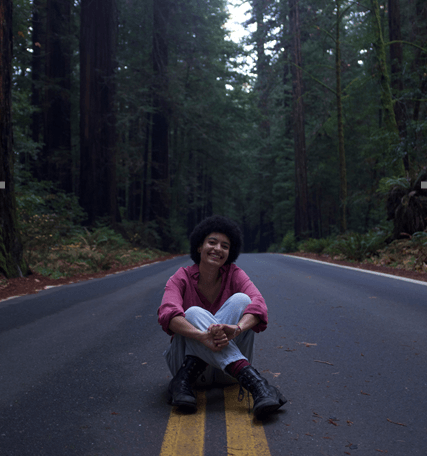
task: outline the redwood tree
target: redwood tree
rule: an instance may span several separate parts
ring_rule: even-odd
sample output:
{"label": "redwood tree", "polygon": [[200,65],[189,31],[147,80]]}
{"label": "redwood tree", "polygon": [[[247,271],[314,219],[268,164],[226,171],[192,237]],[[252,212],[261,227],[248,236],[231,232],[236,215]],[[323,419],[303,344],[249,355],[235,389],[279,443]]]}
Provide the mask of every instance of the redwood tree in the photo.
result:
{"label": "redwood tree", "polygon": [[152,129],[151,136],[152,140],[151,161],[151,185],[150,218],[157,222],[163,243],[163,248],[167,248],[169,235],[167,225],[170,209],[169,180],[169,126],[167,97],[168,87],[168,78],[167,74],[168,62],[168,46],[169,0],[153,0],[153,10],[154,14],[153,27],[153,49],[152,53],[153,71],[153,104],[154,112],[152,116]]}
{"label": "redwood tree", "polygon": [[42,67],[42,54],[41,50],[43,46],[43,31],[42,11],[44,10],[45,0],[33,0],[32,23],[32,53],[31,72],[32,84],[31,103],[35,109],[32,115],[32,138],[35,143],[39,143],[41,139],[42,121],[42,114],[40,108],[41,103]]}
{"label": "redwood tree", "polygon": [[47,180],[56,181],[65,192],[72,192],[71,126],[71,102],[70,98],[71,80],[71,51],[70,40],[71,0],[47,0],[46,41],[46,61],[45,102],[46,109],[45,116],[44,141],[45,145],[43,152],[44,164]]}
{"label": "redwood tree", "polygon": [[295,161],[295,237],[302,238],[307,236],[309,230],[308,207],[307,172],[306,147],[305,136],[303,92],[302,64],[300,34],[300,25],[298,0],[289,0],[289,16],[291,40],[291,47],[292,63],[291,68],[293,92],[293,125],[294,139]]}
{"label": "redwood tree", "polygon": [[117,30],[116,17],[116,0],[81,0],[80,66],[80,202],[88,215],[88,222],[91,226],[98,217],[108,217],[113,225],[118,218],[117,207],[116,164],[115,160],[116,138],[116,118],[114,104],[115,93],[116,45]]}
{"label": "redwood tree", "polygon": [[[394,110],[391,89],[391,85],[389,72],[387,64],[386,52],[386,48],[383,36],[380,10],[378,0],[371,0],[371,6],[372,20],[374,36],[374,40],[373,44],[376,52],[378,75],[381,91],[381,103],[384,113],[384,118],[385,128],[388,135],[388,145],[390,149],[394,148],[397,144],[399,140],[399,132]],[[402,166],[396,169],[397,174],[403,174],[404,168],[402,161]]]}
{"label": "redwood tree", "polygon": [[9,278],[21,276],[28,271],[22,256],[22,246],[16,218],[16,208],[13,179],[13,155],[12,144],[13,140],[11,114],[12,38],[12,0],[0,0],[0,180],[1,184],[0,189],[0,272]]}
{"label": "redwood tree", "polygon": [[339,158],[340,182],[340,202],[341,208],[340,227],[343,234],[347,229],[347,219],[346,215],[347,209],[347,183],[346,160],[345,153],[344,130],[343,116],[342,95],[341,72],[341,48],[340,25],[341,17],[340,6],[340,0],[336,0],[336,57],[336,87],[337,109],[338,144]]}
{"label": "redwood tree", "polygon": [[[389,27],[390,49],[391,75],[391,88],[395,98],[394,105],[394,111],[397,125],[401,141],[406,137],[406,115],[404,103],[399,99],[404,89],[402,74],[403,62],[402,35],[401,30],[400,4],[398,0],[388,0],[388,17]],[[409,159],[407,151],[404,156],[404,163],[405,171],[409,172]]]}

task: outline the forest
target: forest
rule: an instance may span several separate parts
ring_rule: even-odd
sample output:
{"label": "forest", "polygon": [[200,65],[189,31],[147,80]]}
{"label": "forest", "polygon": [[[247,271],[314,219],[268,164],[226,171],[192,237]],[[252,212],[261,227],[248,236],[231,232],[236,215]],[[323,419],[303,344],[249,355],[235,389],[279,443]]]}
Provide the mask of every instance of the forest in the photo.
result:
{"label": "forest", "polygon": [[108,241],[128,244],[131,250],[150,248],[172,253],[188,251],[188,236],[199,220],[216,213],[235,219],[242,226],[245,252],[292,251],[299,242],[332,239],[365,239],[386,242],[406,236],[427,239],[427,192],[420,183],[427,181],[427,3],[423,0],[247,0],[249,11],[243,24],[249,33],[239,43],[232,40],[227,26],[229,1],[221,0],[0,0],[0,180],[6,184],[0,191],[0,272],[7,277],[27,274],[29,258],[43,244],[52,250],[80,242],[90,245]]}

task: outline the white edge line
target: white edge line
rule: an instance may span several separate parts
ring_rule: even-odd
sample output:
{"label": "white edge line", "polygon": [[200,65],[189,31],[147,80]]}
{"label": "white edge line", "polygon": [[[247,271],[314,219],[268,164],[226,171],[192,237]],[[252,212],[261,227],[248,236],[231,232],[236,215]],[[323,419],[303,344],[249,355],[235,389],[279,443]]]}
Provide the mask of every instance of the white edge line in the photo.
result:
{"label": "white edge line", "polygon": [[427,282],[420,281],[399,276],[395,275],[382,273],[374,271],[358,268],[331,263],[324,261],[316,260],[292,255],[282,254],[282,255],[287,257],[300,259],[303,260],[310,261],[336,267],[343,268],[376,275],[392,278],[409,282],[422,285],[427,286]]}

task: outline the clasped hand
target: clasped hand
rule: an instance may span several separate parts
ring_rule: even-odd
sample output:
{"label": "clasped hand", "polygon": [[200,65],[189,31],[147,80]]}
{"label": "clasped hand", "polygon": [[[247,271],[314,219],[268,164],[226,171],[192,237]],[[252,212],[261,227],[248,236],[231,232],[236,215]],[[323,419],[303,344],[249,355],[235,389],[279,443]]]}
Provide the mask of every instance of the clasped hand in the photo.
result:
{"label": "clasped hand", "polygon": [[217,324],[212,324],[208,328],[202,341],[202,343],[214,352],[218,352],[225,348],[234,337],[235,333],[236,333],[237,325]]}

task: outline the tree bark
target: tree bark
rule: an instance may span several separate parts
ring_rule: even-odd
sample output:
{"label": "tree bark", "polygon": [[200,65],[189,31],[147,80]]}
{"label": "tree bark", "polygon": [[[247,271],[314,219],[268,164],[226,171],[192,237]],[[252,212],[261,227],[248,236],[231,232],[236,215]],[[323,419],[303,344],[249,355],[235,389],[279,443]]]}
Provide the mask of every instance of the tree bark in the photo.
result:
{"label": "tree bark", "polygon": [[80,69],[80,153],[81,157],[80,170],[80,201],[88,216],[87,222],[92,225],[98,217],[107,217],[113,226],[119,218],[117,207],[116,163],[115,159],[116,147],[116,120],[114,103],[115,93],[115,68],[117,27],[116,20],[116,0],[82,0],[81,5]]}
{"label": "tree bark", "polygon": [[46,108],[45,117],[44,141],[45,145],[43,153],[47,175],[47,179],[58,183],[60,188],[67,192],[72,192],[71,124],[71,102],[70,98],[71,80],[71,48],[70,44],[71,0],[48,0],[47,5],[46,38],[46,62],[45,103]]}
{"label": "tree bark", "polygon": [[[388,141],[390,148],[396,146],[399,141],[399,132],[394,111],[391,89],[390,79],[387,64],[385,45],[382,31],[380,11],[379,7],[378,0],[371,0],[372,13],[374,36],[374,47],[376,51],[378,69],[381,92],[381,102],[384,113],[384,121],[389,137]],[[403,161],[401,166],[394,171],[403,176],[404,172]]]}
{"label": "tree bark", "polygon": [[23,258],[23,252],[17,220],[13,178],[13,139],[11,113],[12,45],[12,0],[0,0],[0,183],[0,272],[8,278],[21,276],[27,273],[27,267]]}
{"label": "tree bark", "polygon": [[[34,110],[32,114],[31,125],[32,140],[36,143],[41,143],[43,140],[42,136],[43,128],[42,98],[43,64],[45,51],[44,48],[44,27],[43,12],[45,9],[45,0],[33,0],[32,23],[32,46],[31,69],[31,103]],[[42,179],[42,170],[36,161],[30,160],[31,166],[36,177]]]}
{"label": "tree bark", "polygon": [[293,85],[293,123],[294,139],[295,161],[295,237],[298,239],[306,238],[309,233],[308,204],[307,171],[305,132],[305,125],[303,95],[302,62],[300,36],[300,29],[298,0],[289,0],[289,15],[291,39],[292,57],[292,62],[291,69]]}
{"label": "tree bark", "polygon": [[[427,53],[422,51],[421,49],[418,49],[414,63],[414,72],[419,72],[420,76],[419,94],[416,96],[417,100],[415,103],[413,113],[413,120],[417,122],[420,117],[422,99],[426,98],[427,92],[427,73],[425,70],[427,63]],[[415,11],[416,19],[413,26],[413,34],[417,39],[418,42],[424,49],[427,45],[427,37],[425,24],[427,23],[427,6],[424,0],[416,0],[415,5]],[[417,133],[418,141],[424,141],[421,133]]]}
{"label": "tree bark", "polygon": [[168,62],[168,33],[169,11],[170,6],[168,0],[153,0],[153,9],[154,13],[153,24],[153,74],[154,78],[153,91],[153,105],[154,111],[152,119],[152,146],[151,181],[152,185],[151,192],[151,220],[155,220],[158,225],[164,249],[169,242],[169,235],[168,224],[170,212],[169,177],[169,127],[167,94],[168,90],[168,78],[167,74]]}
{"label": "tree bark", "polygon": [[340,31],[340,0],[336,0],[337,11],[336,22],[336,88],[337,110],[338,143],[339,155],[340,187],[340,205],[341,209],[340,226],[342,234],[346,231],[347,227],[346,215],[347,211],[347,185],[346,162],[345,149],[343,115],[341,77],[341,54]]}
{"label": "tree bark", "polygon": [[[400,139],[404,139],[407,135],[406,130],[406,112],[404,103],[399,100],[399,98],[403,91],[402,69],[403,67],[403,57],[401,25],[400,10],[400,0],[388,0],[388,15],[390,47],[391,77],[391,86],[392,92],[396,98],[394,104],[394,112],[399,133]],[[409,172],[409,157],[406,150],[403,160],[405,171]]]}

